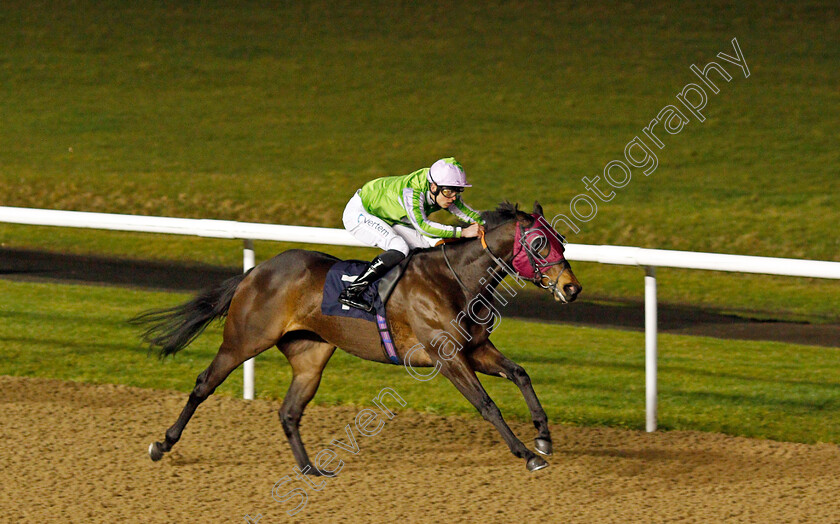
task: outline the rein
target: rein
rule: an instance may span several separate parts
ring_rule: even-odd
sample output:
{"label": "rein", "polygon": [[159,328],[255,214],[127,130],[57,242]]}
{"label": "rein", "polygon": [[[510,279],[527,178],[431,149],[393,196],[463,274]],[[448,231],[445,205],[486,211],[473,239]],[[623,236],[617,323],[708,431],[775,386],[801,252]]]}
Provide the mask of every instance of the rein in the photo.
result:
{"label": "rein", "polygon": [[445,251],[445,247],[446,243],[440,243],[441,249],[446,264],[450,271],[453,275],[460,286],[468,297],[470,293],[469,291],[459,277],[449,261]]}
{"label": "rein", "polygon": [[494,254],[487,244],[485,238],[485,233],[483,229],[479,229],[479,236],[478,234],[483,249],[491,258],[495,262],[497,270],[499,267],[504,268],[506,264]]}
{"label": "rein", "polygon": [[[445,250],[446,242],[441,242],[440,245],[443,256],[446,264],[456,281],[464,292],[467,297],[471,295],[470,291],[461,280],[449,261]],[[479,239],[484,250],[493,260],[496,264],[496,269],[505,267],[504,262],[496,256],[488,246],[486,242],[483,229],[479,231]]]}

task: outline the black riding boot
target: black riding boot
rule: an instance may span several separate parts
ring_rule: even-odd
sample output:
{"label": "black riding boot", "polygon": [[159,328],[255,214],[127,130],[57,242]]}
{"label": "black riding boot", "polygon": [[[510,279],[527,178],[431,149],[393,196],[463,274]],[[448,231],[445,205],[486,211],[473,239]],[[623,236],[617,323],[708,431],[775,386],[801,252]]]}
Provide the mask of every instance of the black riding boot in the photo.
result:
{"label": "black riding boot", "polygon": [[383,276],[392,268],[406,257],[399,251],[395,250],[389,250],[373,259],[373,260],[365,270],[355,281],[342,291],[337,300],[342,304],[369,312],[373,311],[373,304],[369,303],[363,296],[371,284]]}

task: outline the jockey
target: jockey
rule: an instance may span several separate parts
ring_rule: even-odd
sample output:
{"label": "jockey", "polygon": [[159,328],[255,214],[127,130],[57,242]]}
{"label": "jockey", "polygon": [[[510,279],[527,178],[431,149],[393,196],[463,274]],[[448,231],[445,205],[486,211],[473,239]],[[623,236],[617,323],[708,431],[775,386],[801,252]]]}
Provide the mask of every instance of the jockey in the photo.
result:
{"label": "jockey", "polygon": [[[468,186],[464,170],[454,158],[444,158],[437,161],[429,168],[424,168],[403,176],[382,177],[368,182],[357,191],[347,204],[343,213],[343,225],[354,237],[365,244],[386,250],[374,259],[360,276],[341,293],[338,299],[340,303],[370,312],[374,307],[362,297],[368,287],[404,259],[411,248],[433,247],[439,238],[466,238],[477,237],[484,223],[480,215],[461,200],[460,193]],[[441,224],[428,220],[428,214],[441,209],[445,209],[470,225],[465,228]]]}

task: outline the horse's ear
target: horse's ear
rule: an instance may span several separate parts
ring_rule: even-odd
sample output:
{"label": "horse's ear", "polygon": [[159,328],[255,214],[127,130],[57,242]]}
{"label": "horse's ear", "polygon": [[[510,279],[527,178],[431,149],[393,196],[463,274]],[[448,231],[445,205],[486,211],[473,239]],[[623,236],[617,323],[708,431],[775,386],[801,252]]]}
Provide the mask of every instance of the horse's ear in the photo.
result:
{"label": "horse's ear", "polygon": [[537,200],[536,202],[535,200],[534,206],[533,213],[540,216],[544,216],[543,208],[542,207]]}

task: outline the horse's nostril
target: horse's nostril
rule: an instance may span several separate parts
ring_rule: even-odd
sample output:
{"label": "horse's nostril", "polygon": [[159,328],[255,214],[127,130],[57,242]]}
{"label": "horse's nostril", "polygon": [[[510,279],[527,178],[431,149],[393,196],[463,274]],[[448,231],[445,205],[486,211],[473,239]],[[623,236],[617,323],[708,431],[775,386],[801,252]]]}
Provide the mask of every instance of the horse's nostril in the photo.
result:
{"label": "horse's nostril", "polygon": [[567,296],[576,296],[580,291],[580,287],[574,284],[566,284],[563,289]]}

